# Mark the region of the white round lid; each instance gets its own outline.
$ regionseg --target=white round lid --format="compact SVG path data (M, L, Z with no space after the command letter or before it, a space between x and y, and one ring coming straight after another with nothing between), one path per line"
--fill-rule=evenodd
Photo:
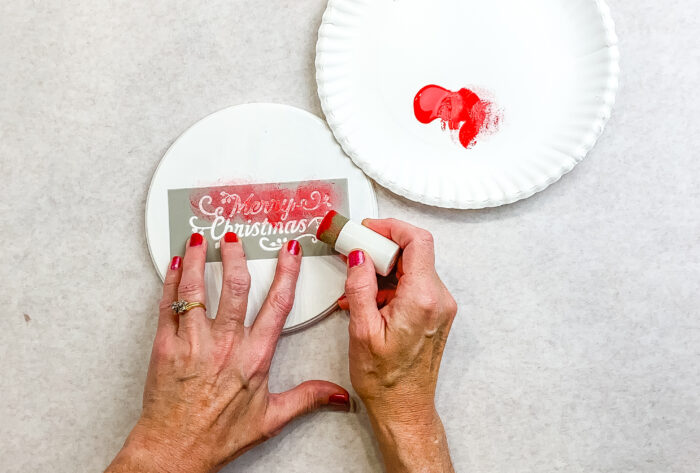
M333 208L353 219L377 217L377 204L372 184L342 151L324 121L305 111L280 104L247 104L227 108L206 117L184 132L164 155L153 177L146 205L146 231L150 254L162 279L172 256L183 254L186 238L193 232L203 233L209 244L205 275L206 281L208 316L215 317L221 289L222 267L217 243L227 231L235 231L243 243L252 280L246 323L251 324L265 299L274 275L278 251L291 239L297 239L302 245L304 255L293 308L285 325L285 332L298 330L334 311L338 298L343 294L346 271L343 261L314 236L318 223L328 210Z

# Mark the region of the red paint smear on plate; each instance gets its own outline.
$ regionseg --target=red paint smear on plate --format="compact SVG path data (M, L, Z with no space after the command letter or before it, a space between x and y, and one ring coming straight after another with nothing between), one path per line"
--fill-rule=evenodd
M323 218L330 209L342 203L339 192L332 183L321 181L309 181L298 184L245 184L194 190L190 196L190 204L194 215L205 220L213 221L219 216L231 221L262 222L266 220L273 225L291 220ZM202 212L202 206L206 211Z
M501 120L500 112L494 107L492 103L479 97L475 92L465 88L455 92L436 85L428 85L420 90L414 100L414 113L419 122L427 124L437 119L441 120L442 129L458 130L459 141L465 148L469 148L476 144L478 136L485 132L492 132L496 130Z

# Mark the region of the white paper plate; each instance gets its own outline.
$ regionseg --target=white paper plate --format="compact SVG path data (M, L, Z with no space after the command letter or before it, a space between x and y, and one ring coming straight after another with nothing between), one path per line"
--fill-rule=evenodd
M619 76L617 39L609 9L602 0L397 0L330 0L319 31L316 64L319 95L327 121L340 144L357 165L380 184L405 197L431 205L455 208L481 208L501 205L526 198L552 184L584 158L596 142L612 112ZM503 112L498 132L480 138L474 146L466 150L436 123L420 124L413 114L413 101L420 88L433 83L455 91L463 87L485 92Z
M227 183L244 184L281 183L333 179L347 179L350 217L354 219L377 216L376 197L371 183L342 151L324 122L312 114L289 106L270 104L249 104L224 109L201 120L181 135L163 157L152 180L146 207L146 230L150 252L159 275L163 278L170 259L170 246L168 190L219 186ZM333 311L337 306L337 299L343 294L346 271L344 262L338 256L315 256L303 258L294 307L287 320L285 332L297 330ZM252 323L268 292L277 262L275 254L272 259L248 260L248 266L252 281L246 323ZM221 288L222 267L220 262L208 262L206 266L206 281L208 316L213 317L217 310Z

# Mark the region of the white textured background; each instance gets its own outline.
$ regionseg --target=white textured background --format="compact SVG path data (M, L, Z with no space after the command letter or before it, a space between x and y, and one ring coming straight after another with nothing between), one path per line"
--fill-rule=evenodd
M405 219L432 230L437 238L439 271L462 308L445 352L438 398L458 472L697 472L700 464L700 151L700 4L695 0L611 0L621 42L623 81L615 113L598 146L574 172L540 195L504 208L473 212L438 210L415 204L379 189L380 215ZM316 33L324 6L324 0L126 1L14 1L0 3L0 219L2 223L0 292L0 472L95 472L108 465L138 415L160 288L145 245L143 214L148 184L161 155L181 132L206 114L232 104L257 101L286 103L320 114L313 69ZM244 455L227 472L372 472L381 468L365 417L321 412L293 424L281 436ZM346 317L336 314L310 330L282 339L272 373L273 388L284 389L307 378L322 377L348 385ZM128 301L136 308L124 312L121 302Z

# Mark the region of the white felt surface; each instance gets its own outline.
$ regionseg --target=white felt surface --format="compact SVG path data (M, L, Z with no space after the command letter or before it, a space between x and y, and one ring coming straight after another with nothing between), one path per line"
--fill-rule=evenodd
M700 461L700 220L699 161L700 4L695 0L611 0L621 44L623 79L615 112L598 146L582 164L547 191L509 207L473 212L438 210L411 203L379 189L380 215L406 219L432 230L437 240L439 271L461 306L445 355L436 401L445 421L457 472L696 472ZM138 415L161 284L146 250L143 216L148 183L163 152L182 131L202 117L227 105L255 101L287 103L320 114L313 76L314 47L324 1L87 1L45 2L22 0L0 3L0 217L3 223L0 274L0 298L4 305L0 325L0 470L7 472L98 472L111 460ZM225 472L373 472L381 469L366 417L321 412L294 423L282 435L243 456ZM326 378L348 386L346 317L340 312L308 331L282 339L271 375L272 387L281 391L307 378Z

